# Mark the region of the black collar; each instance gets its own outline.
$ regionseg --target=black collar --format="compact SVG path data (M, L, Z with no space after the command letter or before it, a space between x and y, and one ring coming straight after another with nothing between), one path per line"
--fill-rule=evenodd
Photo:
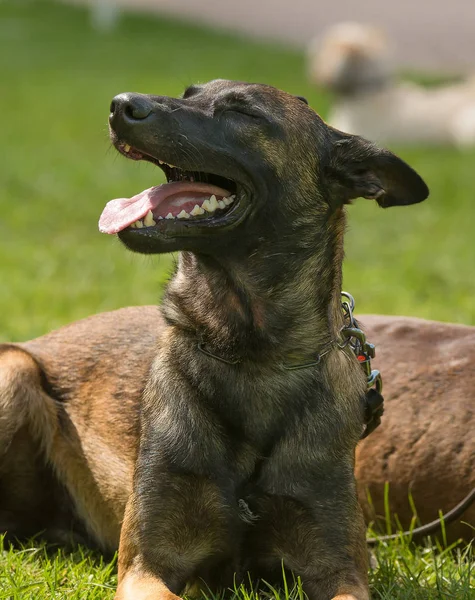
M326 344L324 345L322 350L307 362L294 364L281 364L282 368L289 371L305 369L308 368L313 367L319 364L324 356L330 352L334 346L342 348L343 347L337 340L331 340ZM240 363L241 359L229 360L217 355L206 349L204 341L202 339L197 346L201 352L209 357L229 365L236 365Z

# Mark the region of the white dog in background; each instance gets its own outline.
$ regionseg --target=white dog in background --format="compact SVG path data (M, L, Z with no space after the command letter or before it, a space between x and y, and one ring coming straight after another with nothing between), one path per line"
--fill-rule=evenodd
M330 124L343 131L364 136L378 143L449 144L460 146L475 144L475 78L461 83L429 88L410 83L397 82L391 60L390 48L383 32L375 27L354 23L341 23L329 29L325 35L311 43L308 53L309 75L312 82L325 87L334 93L336 98L329 120Z

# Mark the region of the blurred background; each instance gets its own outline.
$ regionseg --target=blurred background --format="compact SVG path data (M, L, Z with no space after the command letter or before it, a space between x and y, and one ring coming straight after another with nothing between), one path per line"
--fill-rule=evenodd
M357 312L400 314L475 324L475 190L475 151L470 136L466 139L475 104L463 80L475 73L475 3L471 0L384 3L376 0L328 2L313 0L220 0L98 0L94 3L21 0L0 1L0 91L2 158L0 170L0 340L20 340L36 336L78 318L127 305L158 303L163 284L172 269L172 257L147 257L132 255L114 238L99 234L96 221L108 199L130 195L161 182L161 172L151 165L134 163L118 156L108 143L107 120L111 97L124 90L178 96L188 84L218 77L268 83L295 94L305 95L318 113L332 121L332 111L340 106L351 112L356 104L384 91L385 104L377 116L382 124L395 117L389 99L402 93L423 112L426 96L438 108L423 131L437 132L462 106L469 109L466 118L457 121L464 143L451 138L383 140L424 176L432 192L426 203L405 209L379 210L373 203L360 200L350 207L343 286L357 298ZM320 41L330 27L343 20L367 21L385 31L392 55L384 79L361 78L363 90L328 84L330 80L312 75L312 57L320 52ZM371 73L381 73L379 57L349 41L336 46L349 52L349 65L357 64L359 73L368 73L363 58L371 57ZM446 84L455 86L455 104L431 94ZM338 64L339 75L348 73L339 54L324 64ZM402 118L414 114L411 102ZM411 87L397 88L404 79ZM352 70L345 82L355 80Z

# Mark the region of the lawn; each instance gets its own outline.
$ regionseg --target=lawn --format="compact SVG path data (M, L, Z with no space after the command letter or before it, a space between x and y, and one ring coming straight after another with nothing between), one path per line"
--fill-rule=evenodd
M106 132L109 101L118 92L130 90L174 95L190 83L218 77L265 82L305 96L324 117L330 99L307 84L302 54L276 45L250 42L234 35L147 16L124 17L115 33L100 35L90 29L86 10L41 1L5 0L0 3L0 97L3 160L0 172L0 341L26 339L87 315L132 304L157 303L172 264L169 257L143 257L127 253L116 240L99 234L96 223L105 203L113 197L131 195L162 180L154 166L127 162L110 149ZM344 275L346 288L356 297L358 312L401 314L475 324L474 229L475 151L398 148L399 153L424 176L432 191L428 202L408 209L379 210L371 201L359 200L350 210ZM22 550L0 552L0 598L20 600L113 598L114 566L100 561L99 557L79 551L69 557L33 544ZM379 568L371 574L375 599L475 599L475 567L460 548L458 554L428 546L415 550L399 542L378 549Z

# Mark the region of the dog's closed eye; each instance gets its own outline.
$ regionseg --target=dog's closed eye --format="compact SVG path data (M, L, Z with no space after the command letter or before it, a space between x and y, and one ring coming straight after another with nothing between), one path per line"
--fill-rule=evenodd
M254 119L258 119L263 118L263 115L260 113L251 109L240 107L242 106L231 106L225 107L219 110L217 114L229 113L233 113Z
M260 119L265 118L264 114L253 106L239 98L228 98L224 103L220 103L220 106L215 107L214 114L215 116L219 116L226 113L233 113L241 115L255 119Z

